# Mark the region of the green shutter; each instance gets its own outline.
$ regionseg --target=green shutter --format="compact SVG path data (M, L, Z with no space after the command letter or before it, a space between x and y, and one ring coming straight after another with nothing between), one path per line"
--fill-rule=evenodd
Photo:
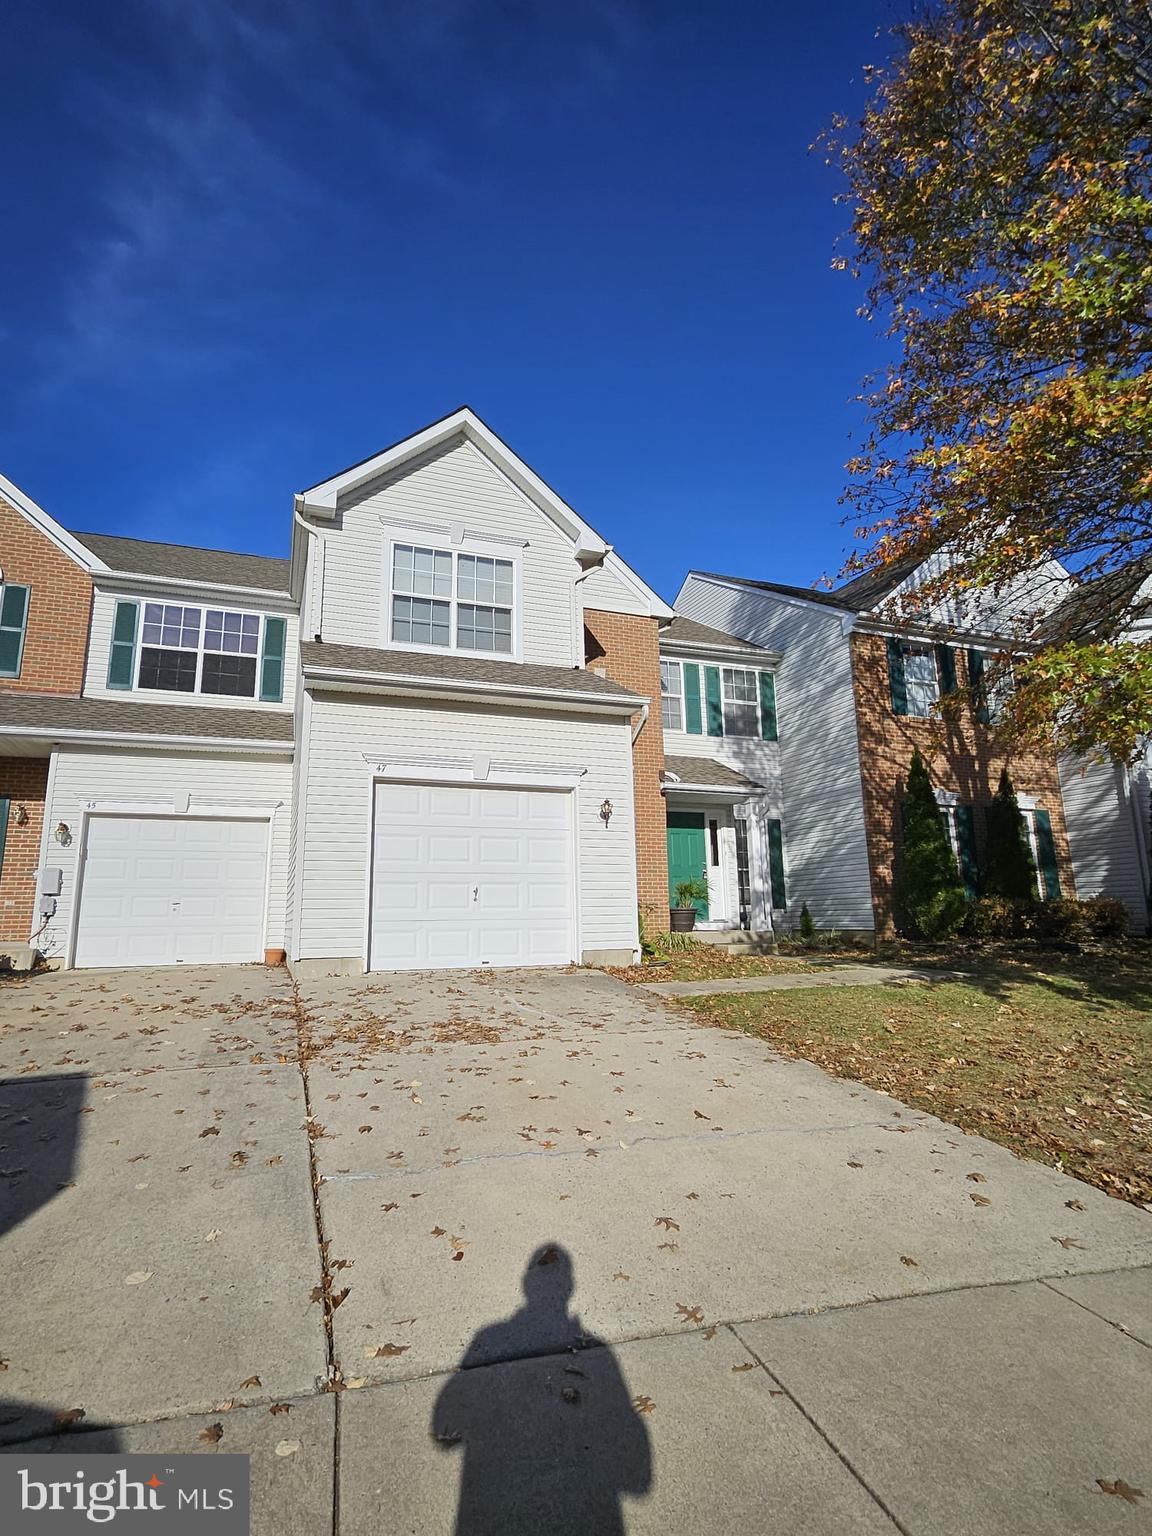
M10 799L6 797L0 797L0 875L2 875L7 831L10 807Z
M281 617L266 616L263 625L263 636L260 697L262 701L278 702L282 699L286 628L286 620Z
M719 668L705 666L704 671L707 714L707 733L711 736L722 736L724 731Z
M983 652L971 647L967 653L969 680L974 696L975 718L981 723L986 725L991 723L991 716L984 684L985 656Z
M702 735L702 720L700 670L698 664L686 663L683 666L683 675L685 722L686 731L691 734Z
M975 900L978 894L979 875L975 849L974 820L972 805L955 805L955 813L960 870L968 900Z
M774 910L784 910L787 904L784 872L782 826L779 819L771 819L767 823L771 901Z
M1036 836L1040 868L1044 885L1045 899L1058 900L1061 895L1061 891L1055 847L1049 811L1037 808L1034 813Z
M132 688L134 680L138 608L136 601L117 601L110 651L107 684L110 689L127 690Z
M761 720L761 734L763 739L773 741L778 739L776 704L773 674L766 672L759 672L759 685Z
M951 646L940 644L935 647L935 657L942 695L953 694L957 689L957 674L955 652Z
M897 715L906 716L908 712L908 704L903 651L901 641L890 635L887 639L887 656L892 710Z
M23 585L9 584L0 588L0 677L17 678L20 673L29 603L29 588Z

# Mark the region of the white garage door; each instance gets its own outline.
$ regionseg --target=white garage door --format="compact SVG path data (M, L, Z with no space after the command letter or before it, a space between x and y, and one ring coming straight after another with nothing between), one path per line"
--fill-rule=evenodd
M563 965L573 960L570 877L569 793L469 787L380 784L375 796L370 962L372 970L497 965Z
M97 816L89 821L82 875L75 961L76 967L248 962L263 959L268 821L218 818Z

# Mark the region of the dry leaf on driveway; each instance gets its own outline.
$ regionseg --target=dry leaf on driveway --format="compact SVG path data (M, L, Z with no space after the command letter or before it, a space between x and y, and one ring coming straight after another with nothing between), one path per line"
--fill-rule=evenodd
M59 1429L67 1429L78 1423L85 1417L86 1411L82 1408L71 1408L56 1413L53 1422L55 1427Z
M654 1401L649 1397L645 1395L639 1395L633 1399L633 1406L638 1413L643 1414L648 1414L654 1411L656 1405Z
M148 1270L134 1271L126 1276L124 1282L127 1285L139 1285L153 1278L155 1272Z
M279 1415L291 1413L292 1408L292 1404L285 1402L280 1402L270 1405L269 1411L271 1415Z
M918 1260L911 1256L905 1255L901 1255L900 1262L907 1267L919 1267Z
M987 1207L992 1205L991 1199L978 1193L971 1193L969 1197L974 1204L981 1207Z
M1052 1235L1052 1240L1065 1249L1081 1249L1085 1246L1072 1237L1064 1237Z
M262 1386L261 1379L257 1376L251 1376L240 1384L240 1390L258 1388Z
M656 1219L654 1225L658 1226L662 1226L669 1231L680 1231L680 1226L675 1220L668 1216L663 1216Z
M366 1359L379 1358L396 1358L409 1350L410 1346L402 1346L389 1342L374 1348L365 1346L364 1353Z
M752 1361L748 1361L739 1364L733 1365L731 1369L733 1373L741 1373L751 1371L756 1368L756 1363Z
M216 1443L221 1440L223 1433L223 1425L219 1422L215 1422L201 1430L198 1439L207 1443Z
M1097 1483L1101 1490L1106 1494L1118 1497L1130 1504L1134 1505L1144 1497L1143 1491L1130 1485L1122 1479L1109 1480L1097 1479Z
M684 1321L703 1324L704 1316L699 1305L688 1305L681 1303L676 1303L676 1310Z
M278 1442L275 1448L275 1455L279 1457L287 1457L293 1455L301 1449L301 1443L297 1440L289 1440L285 1439Z

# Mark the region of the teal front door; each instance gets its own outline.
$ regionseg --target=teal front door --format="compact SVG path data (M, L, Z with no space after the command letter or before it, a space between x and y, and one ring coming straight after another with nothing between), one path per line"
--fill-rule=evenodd
M667 816L667 841L670 905L676 905L675 887L682 882L707 880L704 813L668 811ZM707 919L709 914L708 903L705 899L694 903L699 919Z

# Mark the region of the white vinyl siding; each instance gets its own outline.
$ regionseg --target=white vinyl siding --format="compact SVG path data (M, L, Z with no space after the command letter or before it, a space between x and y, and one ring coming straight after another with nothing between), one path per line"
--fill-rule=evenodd
M487 754L494 763L507 762L549 770L561 765L587 769L575 792L576 879L580 900L577 916L581 949L633 950L637 941L634 823L630 725L623 719L535 713L462 705L431 706L379 700L356 701L321 695L311 703L302 839L302 875L293 900L299 905L300 958L365 960L368 869L372 818L372 775L365 756L386 761L440 759L471 761L476 754ZM599 807L606 797L615 809L607 829L599 817Z
M1144 933L1149 917L1145 878L1146 863L1141 856L1140 840L1146 849L1149 830L1147 802L1139 782L1130 788L1124 768L1112 762L1094 762L1065 757L1059 761L1060 782L1077 898L1087 899L1100 894L1122 900L1131 914L1133 932Z
M211 708L286 711L293 707L298 661L298 616L284 609L263 609L255 604L207 597L191 588L177 592L174 596L118 591L98 587L94 590L91 624L84 687L84 696L113 698L121 702L129 698L153 705L195 706ZM140 606L134 667L139 667L145 607L149 602L198 608L202 631L207 612L247 613L261 616L272 615L285 619L285 651L282 700L264 703L258 698L260 681L257 668L256 696L235 695L134 688L131 693L108 688L107 681L112 632L117 601L136 600Z
M387 646L387 540L397 538L416 546L447 548L453 524L480 540L507 541L507 558L521 563L522 609L516 624L522 631L522 660L532 663L570 667L583 660L582 632L576 629L576 577L580 574L570 539L521 493L474 445L461 440L373 481L342 502L337 528L318 527L325 546L323 605L312 604L314 617L322 610L322 633L328 643ZM485 556L499 554L497 549L484 549Z
M650 609L636 592L610 569L601 566L594 569L581 583L578 589L584 609L595 611L647 615Z
M788 906L783 926L795 926L805 900L818 926L866 930L874 927L849 645L837 611L776 600L772 594L723 586L689 575L674 605L678 613L783 655L774 671L780 740L774 744L678 734L666 736L665 753L714 756L757 779L754 765L768 750L779 765L779 802L786 806L783 829L786 854Z
M207 807L226 813L229 806L268 809L271 818L269 840L268 909L265 927L267 948L283 948L292 771L290 759L161 752L137 752L102 749L62 748L58 749L45 818L51 830L63 822L69 829L71 843L61 844L50 831L44 863L62 869L63 883L56 914L37 943L49 958L63 960L73 913L84 807L91 801L147 803L149 809L162 813L173 808L173 795L188 793L190 816Z

